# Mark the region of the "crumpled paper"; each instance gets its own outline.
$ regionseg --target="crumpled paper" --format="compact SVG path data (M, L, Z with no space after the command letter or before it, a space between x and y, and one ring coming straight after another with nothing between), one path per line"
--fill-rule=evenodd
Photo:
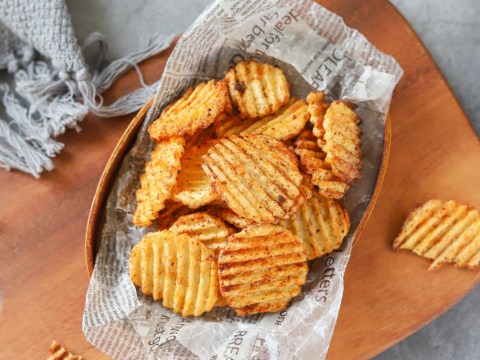
M106 220L86 300L83 322L83 330L87 339L98 348L116 359L291 359L326 358L343 294L343 279L358 225L373 193L382 157L384 125L393 91L403 72L395 59L379 51L361 34L345 25L341 18L310 0L295 1L291 0L216 0L204 11L178 42L167 64L154 102L132 148L124 159L107 201ZM238 62L252 58L271 63L283 68L291 85L292 96L304 97L312 90L325 91L329 98L345 100L358 105L356 111L362 120L363 164L362 176L343 199L351 219L351 229L341 248L312 262L302 295L294 299L289 308L281 312L254 315L243 318L236 316L233 310L218 308L198 318L179 316L138 292L129 279L128 260L131 249L148 231L155 231L154 227L142 229L130 225L135 206L135 190L145 162L149 157L152 145L146 130L148 125L157 118L164 106L192 85L207 79L221 79L228 68Z

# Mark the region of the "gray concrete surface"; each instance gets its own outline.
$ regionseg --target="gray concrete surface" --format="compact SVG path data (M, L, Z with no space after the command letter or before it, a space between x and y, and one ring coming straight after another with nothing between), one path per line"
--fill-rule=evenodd
M428 48L462 104L478 133L480 133L480 0L391 0L412 25ZM71 11L76 32L80 39L84 39L87 34L93 31L99 31L106 35L109 45L108 57L113 60L140 48L143 40L157 33L180 33L188 27L210 0L140 0L136 1L122 0L66 0ZM377 357L376 360L409 360L413 359L426 360L469 360L480 359L480 286L471 294L445 314L427 326Z

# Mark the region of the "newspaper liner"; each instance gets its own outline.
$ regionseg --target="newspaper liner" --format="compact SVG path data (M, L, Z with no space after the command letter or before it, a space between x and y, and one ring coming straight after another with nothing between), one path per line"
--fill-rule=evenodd
M115 359L288 359L325 358L332 335L343 294L343 277L350 255L357 227L373 193L382 156L384 125L393 90L403 71L393 58L380 52L357 31L346 27L341 18L309 0L298 1L288 0L217 0L207 8L181 38L168 61L153 105L140 131L136 142L124 160L107 202L106 222L87 295L82 327L88 341ZM351 230L340 250L313 261L302 295L294 300L289 308L282 312L256 315L241 318L228 308L219 308L198 318L183 318L138 292L129 279L128 262L130 250L151 229L138 229L131 225L138 179L152 146L146 128L160 113L163 107L190 86L202 80L222 77L228 68L237 62L254 58L280 66L285 72L292 86L292 95L304 97L313 89L325 91L331 98L349 101L358 105L357 112L362 119L364 162L361 178L343 199L351 218Z

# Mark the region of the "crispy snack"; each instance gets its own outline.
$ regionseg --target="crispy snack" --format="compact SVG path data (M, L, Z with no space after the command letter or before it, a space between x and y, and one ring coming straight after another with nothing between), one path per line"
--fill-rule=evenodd
M304 241L306 249L307 259L311 260L331 252L340 247L350 228L350 220L347 212L337 200L324 198L315 191L312 191L312 197L303 204L293 218L279 222L279 224L290 230L294 234Z
M194 88L192 87L187 90L183 97L164 109L160 117L151 124L148 129L151 138L157 141L173 136L192 135L199 129L207 128L224 109L228 100L227 88L224 81L220 81L215 84L214 79L207 83L203 82L199 84Z
M183 137L174 137L159 142L151 155L151 160L146 163L145 168L145 173L140 176L140 189L136 191L137 206L132 219L133 223L138 226L148 226L152 224L152 221L158 217L158 212L164 209L165 201L170 198L171 192L176 183L176 178L181 166L180 159L184 152L185 141Z
M360 135L362 131L358 125L359 117L346 104L339 101L334 101L328 109L323 120L323 126L325 133L323 137L324 143L322 149L326 154L325 162L331 166L334 175L347 183L351 183L356 179L360 177L360 170L362 166L361 157L362 156Z
M290 96L289 85L285 76L282 70L269 64L252 61L240 62L226 73L225 79L233 106L237 109L242 118L257 118L274 114L283 106L288 103Z
M429 270L438 268L445 263L454 263L457 267L477 268L480 263L480 215L476 209L470 206L460 204L454 201L444 201L433 199L419 206L409 213L403 224L400 232L393 242L393 249L408 249L423 257L434 260Z
M290 102L277 113L273 115L260 119L241 132L241 134L262 134L271 136L279 140L286 140L291 139L296 136L302 131L310 116L307 106L304 100L295 99L291 99Z
M76 355L70 352L64 347L60 345L54 340L52 342L49 350L51 355L46 359L49 360L82 360L85 359L81 356Z
M299 204L300 193L299 188L302 178L298 169L295 155L279 141L264 135L249 135L237 136L233 135L222 139L203 157L204 163L203 168L212 182L215 190L230 209L238 215L259 223L272 223L279 219L285 219L295 212Z
M176 313L181 313L184 317L192 315L198 316L207 311L211 310L219 299L218 268L214 252L199 241L185 234L178 234L166 230L147 234L132 250L130 257L130 277L134 285L140 288L145 295L152 295L154 300L162 300L164 307L171 309Z
M210 180L202 168L202 156L206 154L210 147L216 143L216 140L210 140L197 145L193 145L189 148L187 148L181 160L181 169L177 177L177 182L172 192L172 199L194 209L204 206L219 199L218 195L213 189Z
M171 200L167 200L165 203L165 209L160 212L157 220L158 230L164 230L169 228L179 217L190 214L195 211L195 210L188 207L180 203L175 202Z
M292 298L299 294L302 286L305 282L308 269L305 254L305 247L300 239L281 226L260 224L246 228L241 232L230 236L224 249L220 252L219 263L219 279L222 296L226 298L228 305L234 308L238 315L243 316L263 312L272 312L284 309Z
M239 229L242 229L250 226L255 224L257 223L253 221L240 216L236 214L236 213L229 209L216 209L213 213L222 219L226 222L234 226Z
M204 212L199 212L180 217L169 229L172 232L180 234L186 234L200 241L210 249L218 253L222 249L223 249L227 241L227 237L235 232L232 228L226 225L221 219Z
M310 114L310 122L313 126L313 132L314 136L318 139L318 143L321 148L325 144L323 139L325 132L323 126L324 117L328 107L329 107L329 104L325 102L325 94L322 92L312 92L307 96L308 110Z
M235 113L230 115L224 114L220 115L215 122L215 133L218 138L225 137L229 135L237 135L242 133L243 131L256 123L258 119L241 119L238 114Z
M320 195L329 198L338 199L343 197L349 188L348 184L336 177L333 173L329 165L324 162L325 155L316 142L316 138L310 129L304 129L295 142L295 153L299 156L301 168L309 174L312 174L311 182L319 188Z

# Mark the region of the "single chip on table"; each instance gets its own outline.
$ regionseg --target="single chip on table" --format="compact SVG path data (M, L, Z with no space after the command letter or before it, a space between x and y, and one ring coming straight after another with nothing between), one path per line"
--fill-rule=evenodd
M164 109L160 117L151 124L148 129L151 138L157 141L173 136L192 135L199 129L203 129L212 124L217 116L224 111L228 99L228 95L226 85L224 81L216 82L212 80L207 83L203 82L199 84L194 88L189 88L183 96L174 103Z
M305 282L308 269L305 252L305 247L302 241L286 229L280 226L265 224L251 226L236 234L230 236L224 249L220 252L219 261L219 277L221 293L226 300L229 306L234 308L238 315L243 316L263 312L272 312L285 309L292 298L300 294L302 286Z
M210 179L202 168L202 156L206 154L210 147L215 144L218 140L209 140L197 145L193 145L185 150L185 152L181 159L181 169L177 177L177 182L172 192L172 199L194 209L204 206L219 199L219 197L212 187Z
M323 147L324 143L323 139L325 132L323 126L324 117L329 105L325 100L325 94L322 92L311 92L307 97L308 110L310 114L310 122L313 126L313 134L317 139L319 146Z
M312 260L339 248L348 232L350 227L350 220L347 212L338 201L320 196L318 192L314 190L311 197L301 206L295 215L291 219L280 221L278 224L288 229L294 234L303 240L306 249L307 259Z
M362 156L360 135L362 131L358 125L359 119L355 112L345 103L338 101L334 101L327 110L323 122L323 127L325 131L323 138L324 144L321 149L326 153L325 162L330 165L334 175L347 183L351 183L356 179L360 177L360 170L362 166L361 158Z
M269 136L263 135L246 135L238 136L232 135L222 139L214 146L210 148L207 154L203 158L204 163L203 167L211 181L215 190L230 209L240 216L259 223L272 223L280 219L285 219L295 212L299 205L300 195L299 187L302 180L302 175L298 169L296 157L283 143Z
M480 214L475 208L452 201L445 201L432 199L417 207L409 213L403 224L400 232L393 242L394 249L408 249L421 256L433 260L429 270L436 269L446 263L454 263L457 267L476 268L480 265Z
M163 306L185 317L191 315L198 316L212 309L220 299L218 279L218 267L213 250L209 249L198 240L184 234L179 234L166 230L147 234L132 250L130 257L130 277L134 285L140 288L145 295L151 295L156 302L162 300Z
M233 106L237 109L241 117L250 119L262 117L274 114L283 106L288 103L290 96L289 85L285 75L282 70L272 65L251 60L244 62L240 62L226 73L225 79Z
M307 173L312 175L311 182L319 188L320 195L328 198L339 199L343 197L348 190L349 187L347 183L336 177L333 173L329 164L324 161L325 155L316 142L316 138L310 129L304 129L295 142L295 153L299 156L301 168Z
M166 200L170 198L172 190L176 184L178 173L181 167L180 159L184 152L185 141L183 137L172 137L158 143L151 154L151 160L145 164L145 171L140 177L140 187L136 192L137 206L132 219L133 223L138 226L149 226L159 216L158 212L164 209Z
M197 212L192 214L180 217L169 229L172 232L180 234L186 234L202 242L208 248L218 253L226 245L227 237L235 232L235 230L225 224L223 220L217 217L211 215L205 212Z
M76 355L67 350L67 349L59 344L54 340L53 340L50 346L49 350L51 355L46 359L49 360L81 360L85 359L82 356Z

